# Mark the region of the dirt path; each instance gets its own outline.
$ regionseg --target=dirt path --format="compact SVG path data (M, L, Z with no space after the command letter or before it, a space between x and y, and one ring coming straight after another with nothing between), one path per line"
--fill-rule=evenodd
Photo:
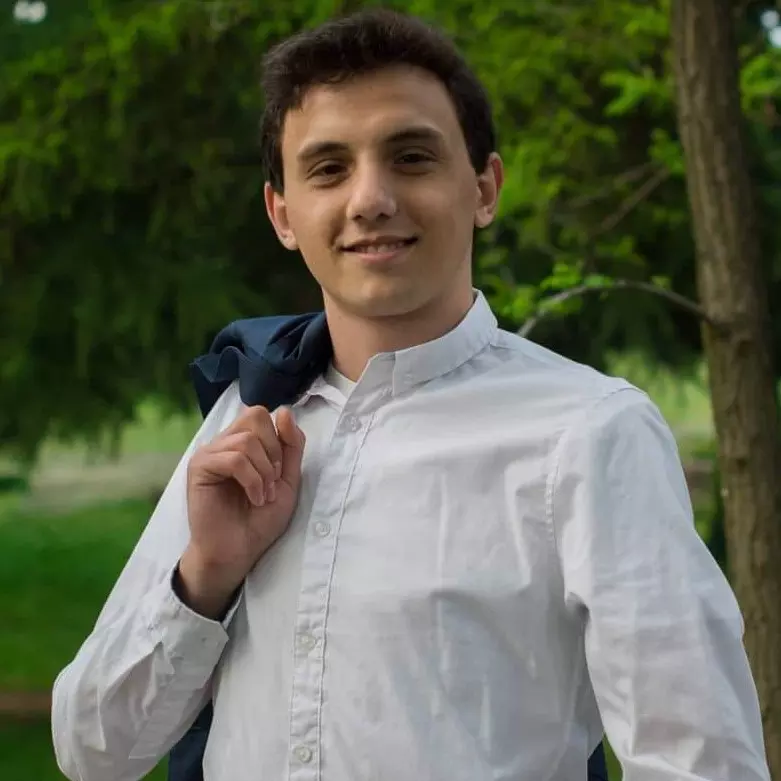
M70 463L64 460L58 464L47 464L33 475L28 496L24 501L25 508L32 510L67 510L88 504L159 494L167 483L179 459L181 454L161 453L149 453L123 457L115 461L96 464Z
M32 719L48 718L51 707L51 692L0 692L0 718L9 718L21 720Z

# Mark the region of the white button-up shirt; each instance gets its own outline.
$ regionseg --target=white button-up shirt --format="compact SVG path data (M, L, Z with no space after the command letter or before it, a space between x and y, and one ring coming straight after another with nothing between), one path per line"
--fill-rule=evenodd
M193 450L230 424L243 408L234 385L211 411L177 469L89 637L53 687L53 735L59 766L72 781L129 781L147 774L179 739L209 696L214 696L214 720L204 762L205 781L584 781L588 757L606 731L630 781L768 781L757 696L742 643L742 621L733 593L694 528L689 498L672 434L647 396L622 380L610 378L499 329L484 297L479 295L465 320L449 334L425 345L373 358L354 388L321 377L295 406L296 419L307 436L300 499L290 528L247 576L240 600L222 624L199 616L180 603L171 588L171 573L188 540L185 466Z

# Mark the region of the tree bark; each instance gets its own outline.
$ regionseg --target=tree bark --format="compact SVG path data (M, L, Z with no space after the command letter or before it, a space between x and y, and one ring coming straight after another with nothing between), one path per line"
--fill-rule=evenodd
M710 321L702 324L718 448L730 576L746 622L745 643L759 692L768 759L773 779L781 779L781 434L772 361L770 316L758 234L755 199L748 169L739 89L738 54L730 0L672 0L671 24L673 65L676 79L679 130L683 146L695 240L698 296Z

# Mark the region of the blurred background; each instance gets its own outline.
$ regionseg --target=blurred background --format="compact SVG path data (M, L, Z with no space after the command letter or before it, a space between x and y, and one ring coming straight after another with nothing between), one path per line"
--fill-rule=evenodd
M131 0L10 0L0 12L0 686L0 780L51 781L58 778L49 735L49 697L53 679L81 644L199 420L187 368L221 326L236 317L319 309L319 296L300 259L280 249L266 221L255 140L262 99L258 89L259 59L269 45L296 30L369 3L316 0L271 1ZM528 328L529 337L579 361L628 378L649 392L675 431L690 486L698 530L722 566L728 568L726 538L738 547L740 534L725 535L708 363L695 303L698 298L694 234L677 113L669 0L601 0L553 3L533 0L410 0L389 4L445 25L481 76L494 102L507 178L498 223L480 236L475 256L476 277L506 329ZM745 153L735 164L746 165L758 207L752 235L770 304L781 294L781 16L772 2L715 3L729 18L739 65L741 100L735 122L745 122ZM776 366L781 341L781 321L777 316L763 326Z

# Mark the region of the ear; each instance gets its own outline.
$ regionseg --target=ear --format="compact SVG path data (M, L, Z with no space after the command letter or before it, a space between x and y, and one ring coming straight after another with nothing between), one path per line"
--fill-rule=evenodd
M485 171L477 177L477 200L474 223L477 228L484 228L491 224L495 218L497 212L499 196L504 179L503 164L501 159L497 153L491 153Z
M266 182L264 188L264 198L268 216L280 241L285 248L289 250L294 250L298 249L297 241L289 223L284 195L276 191L269 182Z

